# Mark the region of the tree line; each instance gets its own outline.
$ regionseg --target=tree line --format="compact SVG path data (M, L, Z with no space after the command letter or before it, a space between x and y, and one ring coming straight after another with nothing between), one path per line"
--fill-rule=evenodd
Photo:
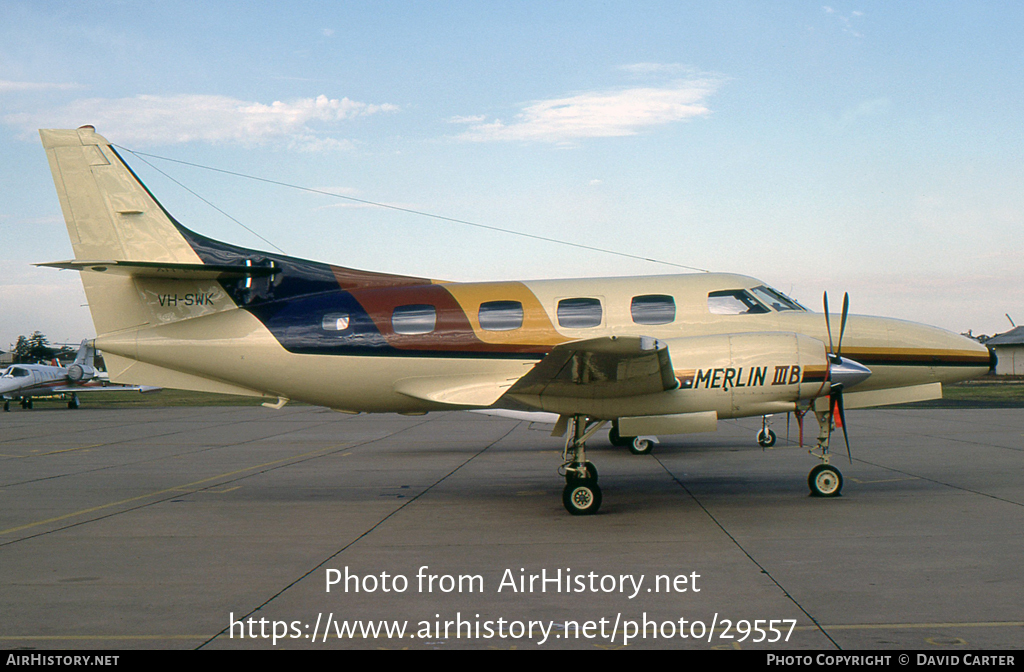
M78 347L51 345L46 336L39 331L35 331L29 336L20 335L17 340L12 351L14 363L27 363L48 362L55 358L59 360L73 360L78 351Z

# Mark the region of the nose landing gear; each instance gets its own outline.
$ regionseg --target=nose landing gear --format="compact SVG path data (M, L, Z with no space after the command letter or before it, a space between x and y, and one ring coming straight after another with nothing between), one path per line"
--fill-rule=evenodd
M816 448L811 450L811 454L819 458L823 462L811 470L808 477L808 483L811 496L820 497L837 497L841 495L843 480L841 472L834 466L829 463L829 441L833 420L833 412L816 412L815 415L819 423L820 431Z

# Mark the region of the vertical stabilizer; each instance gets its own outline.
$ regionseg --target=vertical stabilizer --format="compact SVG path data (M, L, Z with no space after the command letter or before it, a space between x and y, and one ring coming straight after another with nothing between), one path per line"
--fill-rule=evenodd
M39 130L46 152L68 232L77 261L121 261L202 264L203 262L186 240L175 223L137 178L107 141L89 125L75 130ZM120 332L160 322L160 313L152 305L157 299L145 282L128 276L89 272L81 274L97 336Z
M107 141L89 125L75 130L39 130L47 154L68 231L77 260L118 260L193 263L202 263L163 209L120 158Z
M80 348L73 363L90 367L94 367L95 354L95 350L89 343L87 339L86 339L81 342Z

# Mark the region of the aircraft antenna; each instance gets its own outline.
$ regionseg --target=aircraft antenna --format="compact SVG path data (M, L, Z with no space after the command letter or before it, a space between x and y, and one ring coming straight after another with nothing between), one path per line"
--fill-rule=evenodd
M389 209L483 229L602 253L684 269L708 273L709 270L629 253L572 242L474 222L378 202L353 197L270 179L137 151L117 145L113 146L132 154L211 206L269 244L274 245L214 205L155 167L142 157L147 157L275 185L346 200L366 205Z
M1007 312L1005 315L1010 322L1013 327L1016 328L1016 326L1014 322Z
M286 252L276 245L223 210L159 168L155 166L144 158L139 153L126 148L115 145L115 147L125 150L136 156L140 160L200 200L230 219L237 224L267 244L273 247L284 255ZM150 155L145 155L154 158L163 158Z

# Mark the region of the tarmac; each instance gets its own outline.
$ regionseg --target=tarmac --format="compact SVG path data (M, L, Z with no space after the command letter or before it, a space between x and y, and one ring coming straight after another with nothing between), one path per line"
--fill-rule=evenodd
M664 437L651 455L637 456L609 444L602 431L588 442L588 457L599 469L604 505L595 516L571 516L562 508L561 439L549 437L550 427L458 411L421 416L345 415L310 406L119 409L88 408L72 411L54 406L0 413L0 649L152 649L513 648L639 648L806 650L924 650L940 655L983 649L1019 649L1024 641L1024 409L968 410L930 409L848 411L852 465L839 434L832 460L845 476L841 498L810 498L806 474L819 462L797 443L795 422L786 441L786 416L772 419L780 442L768 451L754 443L760 418L720 422L717 433Z

